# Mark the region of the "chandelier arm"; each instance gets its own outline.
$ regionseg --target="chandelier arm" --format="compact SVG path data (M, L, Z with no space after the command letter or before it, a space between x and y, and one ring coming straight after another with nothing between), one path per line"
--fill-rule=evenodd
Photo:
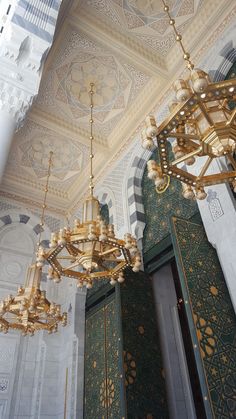
M199 175L196 180L198 181L201 180L201 179L205 174L211 163L213 159L213 157L208 157L208 158L203 166Z
M210 126L210 127L214 126L214 122L213 121L209 115L209 114L206 108L205 104L203 104L203 103L199 101L199 105L198 103L200 109L201 109L203 114Z
M103 258L103 260L113 262L119 263L125 259L108 258Z
M230 125L232 123L236 116L236 108L235 108L232 113L231 117L230 118L227 122L227 125Z
M81 264L77 261L67 267L66 268L62 268L62 272L66 271L67 270L71 270L71 269L76 267L80 265Z
M75 256L71 256L73 255L69 256L60 256L62 257L58 256L57 259L64 260L72 260L70 259L75 258Z
M232 155L233 154L228 154L227 156L235 171L236 171L236 162Z
M84 252L77 248L73 245L71 244L67 244L66 247L67 250L69 254L70 254L75 257L76 257L78 253L83 254Z
M196 141L198 141L198 143L195 143L197 142L191 140L187 140L187 146L194 150L198 149L199 148L199 144L201 144L201 139L199 138L197 139L196 137Z
M178 31L175 24L175 20L172 17L169 12L169 6L164 2L166 1L162 0L163 6L164 6L164 10L168 16L170 20L169 19L169 23L173 28L174 32L176 36L176 41L179 42L181 48L183 53L183 57L184 59L187 63L187 68L191 71L194 67L194 65L190 59L190 54L186 51L182 41L182 37L180 33Z
M173 132L173 137L178 138L182 138L188 140L194 140L194 139L198 141L200 141L200 139L198 135L196 134L189 134ZM194 146L194 144L196 145L193 141L192 143ZM171 134L170 137L171 139Z
M99 256L107 255L114 252L115 251L120 249L117 247L115 248L113 248L106 251L102 252L99 253Z
M174 166L185 161L187 159L196 155L202 151L202 146L199 146L198 148L191 152L186 154L183 156L175 160L171 163L171 166Z

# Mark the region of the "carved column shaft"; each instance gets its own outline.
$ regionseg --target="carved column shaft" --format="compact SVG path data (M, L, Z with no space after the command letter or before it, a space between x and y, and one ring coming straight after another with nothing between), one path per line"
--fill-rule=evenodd
M0 143L1 147L0 170L0 183L5 168L9 152L14 131L22 125L26 114L31 106L34 97L37 95L42 73L43 65L52 43L61 0L46 0L42 1L34 0L28 0L24 2L17 0L11 3L11 7L10 11L6 17L2 32L0 36L0 110L1 134ZM6 2L6 14L8 10L9 4ZM1 7L0 13L4 15L4 11Z

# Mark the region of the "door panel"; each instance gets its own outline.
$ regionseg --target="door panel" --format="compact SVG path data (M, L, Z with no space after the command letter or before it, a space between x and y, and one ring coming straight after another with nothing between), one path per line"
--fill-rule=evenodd
M191 336L198 372L208 418L213 417L217 419L227 419L235 416L236 408L236 319L228 291L215 249L211 245L208 241L203 226L180 218L172 217L171 230L174 249L182 290L184 302L189 324Z
M85 419L92 419L99 418L107 419L111 417L116 418L125 417L124 406L124 392L121 385L121 364L120 359L122 355L119 346L120 339L118 323L118 316L119 314L114 294L110 297L106 298L97 306L86 315L86 340L85 363Z

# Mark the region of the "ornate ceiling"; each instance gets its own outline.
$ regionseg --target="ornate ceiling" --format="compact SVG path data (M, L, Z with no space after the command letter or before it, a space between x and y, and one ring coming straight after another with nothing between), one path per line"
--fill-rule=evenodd
M64 1L56 37L45 66L39 93L23 127L15 136L12 147L7 168L1 189L9 194L40 202L46 174L49 150L54 152L54 165L50 182L49 202L61 211L68 211L84 193L88 183L89 125L89 101L88 88L91 81L95 83L95 107L94 111L95 149L95 172L97 176L104 172L107 164L118 155L120 150L130 146L132 135L147 115L161 99L179 73L184 69L180 52L174 44L174 37L164 14L161 0L75 0L70 2ZM182 33L187 47L193 55L197 55L204 45L206 38L218 27L226 16L225 3L233 8L233 1L211 0L168 0L171 10Z

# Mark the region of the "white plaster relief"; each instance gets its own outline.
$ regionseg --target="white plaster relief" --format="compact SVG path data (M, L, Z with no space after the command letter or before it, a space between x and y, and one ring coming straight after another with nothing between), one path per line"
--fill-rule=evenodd
M0 82L0 111L3 111L9 114L14 120L17 128L19 128L24 120L27 112L31 105L32 105L33 95L27 92L16 86L13 86L6 81L2 80Z
M217 196L217 193L214 191L210 189L209 188L208 193L207 201L209 204L209 210L211 214L213 221L214 221L223 216L224 212L221 205L220 200Z
M174 43L175 39L168 22L168 18L163 14L163 3L159 0L154 1L138 0L126 0L122 1L116 0L90 0L88 9L88 3L84 0L82 4L82 8L84 12L91 14L111 26L115 25L116 30L128 36L133 37L145 47L149 47L163 56L167 54ZM185 26L187 22L189 24L199 9L203 2L198 0L186 0L176 1L170 0L168 3L172 14L175 18L179 30Z
M8 379L4 377L2 379L0 376L0 394L3 394L8 392L9 383L9 379Z

